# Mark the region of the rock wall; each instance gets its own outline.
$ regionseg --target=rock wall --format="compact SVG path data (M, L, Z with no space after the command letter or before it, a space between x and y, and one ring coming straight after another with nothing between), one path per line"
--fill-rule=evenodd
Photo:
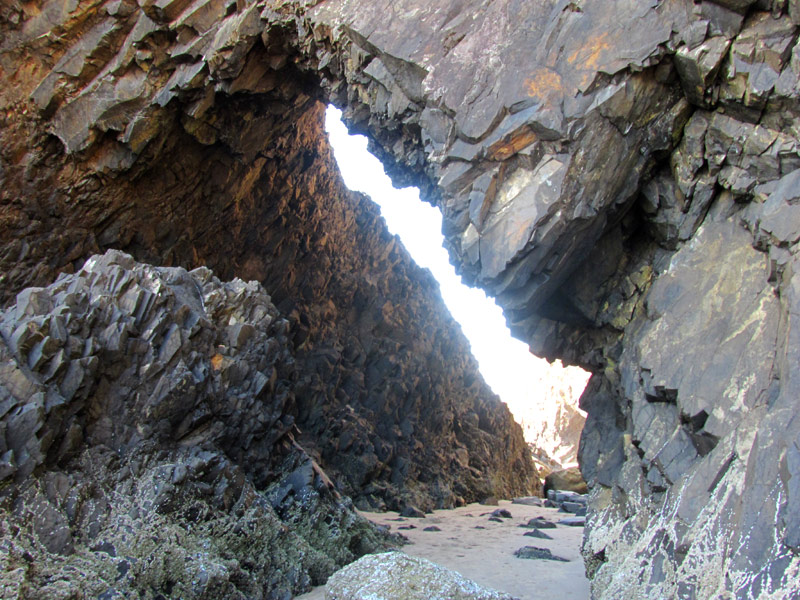
M157 268L136 263L129 255L111 251L89 259L81 270L45 288L29 288L18 295L15 303L0 313L0 515L0 596L10 599L25 598L284 598L321 582L336 569L365 553L386 547L390 541L356 513L314 461L294 441L296 429L290 416L296 372L288 337L289 327L258 283L221 282L207 269Z
M595 373L581 401L589 415L580 446L581 470L593 488L584 551L596 598L686 597L793 598L800 592L796 499L797 395L794 391L797 223L795 207L798 167L798 4L792 1L516 2L333 2L316 4L306 15L315 36L324 31L361 59L358 67L348 62L338 71L347 83L346 101L353 125L371 134L377 151L401 179L418 181L443 211L450 253L464 277L497 296L514 331L538 353L580 364Z
M274 14L264 4L219 2L137 4L125 2L44 3L40 8L14 3L4 9L2 167L3 178L0 261L5 302L26 285L46 285L57 273L72 272L92 253L115 247L153 265L209 266L224 280L235 276L261 281L290 325L289 337L297 367L293 390L296 400L287 410L301 431L298 440L360 506L399 508L408 502L424 509L478 500L488 495L506 496L534 492L539 486L520 431L504 406L480 378L464 337L443 306L434 280L416 266L386 228L369 199L346 190L339 177L323 128L324 107L318 75L298 67L289 21Z
M798 426L795 389L797 286L798 76L797 28L800 8L795 0L514 1L442 0L247 2L158 0L63 3L53 0L33 6L13 3L3 8L3 140L4 234L3 283L13 290L48 277L90 251L79 244L118 245L138 256L213 263L216 250L238 258L236 273L262 273L258 253L246 250L263 233L249 228L252 182L265 172L276 185L285 180L265 164L273 164L260 122L271 119L281 157L297 150L290 177L321 166L278 132L294 132L307 97L329 99L343 106L353 128L368 134L397 183L415 182L443 210L448 247L463 276L496 296L516 334L537 353L579 364L594 372L581 404L589 414L579 453L582 471L593 490L584 550L596 598L688 597L791 598L798 594ZM212 199L234 216L219 220L221 233L186 226ZM134 206L146 224L136 232L113 225L122 206ZM206 147L183 173L162 172L167 160ZM54 232L56 219L71 216L75 237ZM305 249L299 239L283 265L294 264ZM444 418L456 436L464 421ZM92 208L93 199L119 197ZM300 421L315 422L310 409Z

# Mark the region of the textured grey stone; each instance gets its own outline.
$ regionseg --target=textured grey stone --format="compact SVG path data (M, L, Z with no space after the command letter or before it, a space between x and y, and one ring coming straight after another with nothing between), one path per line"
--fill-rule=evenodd
M529 537L535 537L533 538L552 540L552 536L549 535L543 532L539 529L534 529L531 531L526 532L522 535Z
M722 61L730 46L730 40L722 36L707 39L695 47L685 46L678 51L675 56L675 63L688 99L696 104L705 105L705 92L709 85L715 78L721 66Z
M565 562L569 560L552 554L549 549L532 546L524 546L513 553L517 558L526 559L549 560Z
M283 321L261 286L239 280L223 284L206 269L191 273L179 268L157 268L139 264L118 250L90 258L81 270L47 287L19 295L20 303L0 312L0 335L5 341L22 328L15 345L23 351L14 356L0 343L0 469L3 531L18 530L26 533L2 538L13 556L25 554L37 567L19 580L44 598L58 595L51 581L65 593L96 597L105 591L107 572L118 554L129 564L115 581L119 595L137 595L145 589L173 589L186 598L236 597L265 585L281 594L296 593L367 551L385 548L381 534L355 514L324 473L293 440L293 422L286 416L293 365ZM279 377L272 392L252 396L249 380L264 370ZM52 354L54 344L77 348L76 354ZM181 570L169 567L170 553L180 557ZM39 341L28 351L29 332L39 332ZM229 344L231 319L241 325ZM53 369L48 361L69 362L69 367ZM1 567L4 582L12 566L5 561ZM148 299L144 306L138 301L121 302L120 297Z
M521 497L519 498L513 498L512 501L513 504L519 504L533 506L543 506L543 499L539 497Z
M511 600L511 596L482 587L453 571L448 570L424 559L413 557L397 552L365 556L331 576L326 586L325 595L326 600L367 600L376 598L416 600Z
M795 456L797 433L797 261L795 173L800 167L798 147L800 53L797 42L798 3L742 0L512 3L330 0L265 8L260 14L261 42L250 43L256 29L249 4L149 3L124 24L134 28L107 54L78 51L68 73L42 82L72 40L52 41L45 34L70 23L70 12L56 1L34 15L20 10L4 29L3 57L25 56L36 66L29 90L3 80L6 105L3 176L17 198L40 198L53 189L92 191L66 193L73 211L108 193L91 183L110 164L128 182L124 154L106 147L124 143L144 166L161 147L166 124L180 121L183 132L210 149L223 141L249 164L262 156L247 135L258 127L215 123L214 103L263 94L279 85L264 73L274 68L285 88L310 73L302 94L343 104L349 124L367 134L397 184L418 183L427 199L442 208L448 249L464 278L496 295L514 332L542 354L585 365L594 373L581 404L589 413L580 449L581 471L592 489L584 550L596 598L689 597L793 598L797 593ZM84 402L104 345L79 346L68 341L47 361L44 340L52 334L37 328L19 331L20 369L56 362L43 373L61 382L64 402ZM28 235L26 218L11 210L3 259L14 291L55 267L73 269L56 256L74 244ZM34 150L44 131L21 112L38 84L42 124L64 142L67 158ZM39 392L19 369L6 369L3 382L11 394ZM177 404L168 389L152 409L167 425ZM190 432L215 421L199 408L174 431ZM34 443L13 458L27 469L38 464L42 450ZM105 227L96 239L102 244L122 243L123 227ZM226 366L221 378L235 386L249 379L237 366ZM377 359L368 374L379 380L390 375L389 362ZM169 254L153 253L166 262L191 254L170 241ZM401 418L396 431L407 437L416 424ZM313 339L296 320L297 345ZM359 483L378 460L359 462ZM143 44L165 58L156 68ZM41 218L56 210L56 202L42 202ZM186 368L178 379L188 383L198 370ZM82 174L70 180L65 160ZM120 344L124 336L110 330L108 339ZM28 123L37 133L18 137ZM86 31L108 18L106 11ZM100 73L82 73L96 63Z

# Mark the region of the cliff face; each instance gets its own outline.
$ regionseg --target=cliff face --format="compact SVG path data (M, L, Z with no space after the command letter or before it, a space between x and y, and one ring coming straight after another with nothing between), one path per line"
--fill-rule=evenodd
M538 484L520 432L504 406L480 378L463 336L443 307L436 283L416 266L384 226L377 208L365 197L351 193L342 185L323 130L324 106L317 76L297 68L285 21L272 18L262 5L235 6L225 2L139 6L123 3L46 4L41 11L7 9L3 52L5 82L3 144L2 293L5 302L26 285L46 285L58 273L77 269L89 254L113 247L155 265L208 266L223 280L236 276L261 282L290 324L289 338L297 365L296 403L287 410L301 431L299 441L362 506L397 508L405 502L432 509L488 496L534 492ZM45 42L43 31L61 41Z
M442 305L437 286L388 232L371 200L345 190L323 133L324 97L317 75L298 66L287 19L264 15L264 5L211 2L138 5L124 2L5 3L0 10L0 204L0 295L4 304L0 385L0 517L10 553L0 558L4 597L139 594L143 597L287 597L323 580L339 566L388 542L354 514L345 493L363 507L442 507L483 498L533 493L540 486L520 429L480 377L465 339Z
M453 376L427 368L450 360L448 325L408 326L429 310L421 280L389 239L351 242L378 226L374 211L332 181L330 156L321 146L320 99L341 104L353 128L367 133L397 182L414 182L443 210L448 249L465 278L495 294L516 333L538 353L583 365L595 373L581 401L588 415L580 452L581 469L594 491L584 550L597 598L686 597L794 597L800 568L797 500L799 428L796 391L797 235L799 8L794 0L539 2L452 0L246 2L170 0L6 3L2 11L2 250L4 297L75 267L94 250L114 246L155 264L210 265L225 279L235 274L264 282L288 318L300 370L296 417L316 453L367 503L394 502L419 481L425 497L446 504L497 487L511 492L513 474L526 471L521 438L457 359ZM464 388L467 402L429 403ZM510 454L492 442L492 432L504 432ZM439 441L464 445L451 455ZM453 479L433 480L447 468Z
M311 24L335 24L332 37L369 55L358 68L343 67L352 122L372 134L378 151L402 177L420 180L443 211L450 253L465 277L496 295L515 331L538 353L578 363L595 372L581 403L588 414L579 460L593 491L584 551L597 598L687 597L792 598L798 594L797 498L798 397L795 390L797 285L798 74L797 28L800 10L795 2L744 1L578 2L409 2L322 2L310 11Z
M247 598L284 598L323 580L335 570L366 552L386 547L389 541L358 516L315 462L297 445L291 416L296 372L288 338L289 326L257 282L221 282L207 269L157 268L136 263L129 255L111 251L89 259L81 270L45 288L27 288L0 317L0 476L2 480L0 511L3 551L0 557L0 595L4 598L136 597Z

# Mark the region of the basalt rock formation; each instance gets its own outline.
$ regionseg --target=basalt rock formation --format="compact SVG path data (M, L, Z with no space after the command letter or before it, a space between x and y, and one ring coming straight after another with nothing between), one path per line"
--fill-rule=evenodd
M90 259L77 274L63 276L46 288L27 288L0 317L0 476L2 480L0 512L0 597L11 598L283 598L325 580L333 571L365 553L387 547L390 541L356 513L318 466L295 441L291 412L295 366L288 338L289 326L257 282L221 282L207 269L157 268L136 263L129 255L112 250Z
M343 250L378 218L351 196L352 209L329 201L343 197L315 174L333 167L321 146L318 100L341 104L353 129L366 133L397 183L414 183L443 211L448 249L464 277L497 297L515 333L540 354L583 366L594 373L581 402L588 415L579 458L591 495L584 551L596 598L794 598L800 586L800 421L797 416L797 272L800 86L799 5L796 0L545 0L540 2L459 0L298 1L154 0L43 0L37 3L10 2L1 9L3 235L0 259L7 296L74 268L95 249L122 248L140 259L162 264L210 265L225 279L233 275L262 280L292 324L298 362L306 363L296 417L301 428L322 440L335 417L359 438L340 461L325 440L315 451L355 489L368 480L384 482L363 493L367 502L395 501L395 486L420 479L427 494L446 504L462 493L455 481L485 488L486 464L499 459L490 434L505 417L483 408L480 384L463 377L428 380L416 343L437 357L444 335L425 339L401 315L415 306L384 274L407 269L383 243ZM370 389L398 398L433 397L454 381L460 388L475 386L465 418L452 409L404 426L400 411L390 432L373 429ZM460 474L440 492L417 474L448 461L440 443L464 445L450 465ZM319 289L341 289L348 303L327 306ZM395 439L405 462L390 462L380 442ZM349 384L339 361L364 365ZM486 460L472 472L473 449L484 444ZM512 469L505 470L495 485L510 489Z
M415 265L384 225L377 208L365 197L349 192L340 181L323 127L324 110L318 79L297 67L285 20L277 19L264 4L217 2L152 4L112 3L47 4L42 11L7 8L2 52L6 82L3 146L2 299L6 302L24 286L48 284L58 273L74 271L92 253L116 247L151 265L209 266L220 279L235 277L262 282L279 311L289 319L297 376L293 389L296 401L287 411L301 431L298 440L360 506L400 508L406 502L424 509L534 491L538 485L522 436L507 410L481 379L462 334L444 309L434 280ZM47 35L60 37L61 43L45 42Z

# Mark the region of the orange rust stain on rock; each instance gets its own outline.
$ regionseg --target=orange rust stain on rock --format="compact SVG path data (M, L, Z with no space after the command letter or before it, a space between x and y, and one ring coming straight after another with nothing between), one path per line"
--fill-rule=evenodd
M601 66L600 60L604 52L610 48L610 44L608 40L609 35L608 31L603 33L589 37L584 45L579 48L568 57L568 62L573 65L582 70L598 71Z
M530 127L526 126L520 128L489 147L488 152L488 156L490 160L497 160L501 161L506 160L521 150L532 144L537 140L537 136Z
M525 87L529 96L534 97L543 98L550 94L563 92L564 86L560 75L551 69L545 68L535 70L532 75L525 80Z

